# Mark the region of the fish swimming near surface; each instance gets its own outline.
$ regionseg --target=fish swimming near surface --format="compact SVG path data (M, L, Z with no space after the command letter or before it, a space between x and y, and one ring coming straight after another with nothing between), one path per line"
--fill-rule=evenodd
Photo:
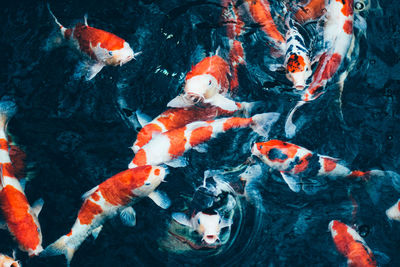
M219 107L225 110L231 110L229 111L237 110L237 106L234 101L226 97L229 95L231 70L229 64L224 59L217 55L207 57L192 67L191 71L186 74L185 80L184 93L177 96L166 105L169 107L188 107L198 103L200 104L204 103Z
M218 119L211 121L197 121L186 125L186 126L155 135L154 134L152 139L137 152L133 159L129 164L128 168L134 168L138 166L150 164L155 165L166 164L172 167L183 167L187 165L186 159L181 156L187 151L193 148L201 152L205 152L201 145L206 142L215 137L219 134L235 128L251 128L260 135L267 136L270 128L279 118L279 113L262 113L249 118L244 118L234 117Z
M2 254L0 254L0 267L21 267L20 262L15 260L15 255L12 256L14 257L12 258L6 255ZM13 253L15 254L15 252Z
M14 173L14 168L11 161L9 153L9 143L7 139L6 128L9 117L15 112L16 108L15 104L11 101L2 101L0 104L0 187L0 209L2 212L6 227L13 236L18 244L20 249L27 252L31 256L35 256L42 252L42 235L38 217L43 205L43 200L39 199L31 207L24 192L23 185Z
M41 256L53 256L63 254L66 256L68 267L75 252L86 238L92 234L96 239L102 228L105 221L119 214L123 223L128 226L134 227L136 223L136 217L135 212L131 206L143 197L149 197L158 205L163 208L168 208L170 204L169 199L163 194L155 190L164 179L167 174L167 169L163 167L146 165L136 168L123 171L111 177L83 195L84 202L78 214L78 217L70 232L60 238L48 247L42 252Z
M134 53L128 42L121 38L109 32L89 26L87 22L87 16L84 17L84 24L78 23L72 28L65 28L57 19L50 9L49 5L47 5L50 15L54 18L55 22L60 28L61 34L65 39L70 41L84 54L91 59L82 63L79 70L80 74L85 74L85 79L90 80L96 76L96 74L100 72L103 67L108 65L113 66L120 66L130 61L142 52Z
M327 156L320 155L300 146L279 140L269 140L271 141L255 143L251 149L251 153L273 169L279 171L282 177L292 191L298 192L302 189L306 191L310 189L306 188L310 183L318 185L323 177L334 179L337 178L360 178L371 184L367 189L373 201L377 200L379 196L379 186L390 180L390 185L399 181L400 177L397 173L390 171L373 170L367 171L351 170L343 164L338 159ZM317 181L312 179L317 177Z
M136 112L139 122L143 128L139 131L133 146L132 148L135 154L142 147L149 142L154 134L161 133L182 127L192 122L210 120L219 117L223 117L232 116L240 112L246 114L251 111L252 107L254 107L256 103L236 102L237 107L237 111L228 111L208 104L201 107L193 106L186 108L172 108L165 111L149 122L146 116L140 112Z
M364 240L354 229L345 224L341 222L336 220L332 220L329 224L329 228L334 242L338 251L344 256L348 259L348 266L355 267L373 267L378 266L373 253Z
M308 102L316 99L324 93L326 84L334 77L349 51L353 37L353 25L354 19L353 0L348 0L344 1L338 0L328 0L326 7L326 12L323 17L324 25L323 32L324 52L319 56L318 61L319 62L313 75L309 86L302 94L301 99L291 111L288 116L286 121L285 128L286 137L290 138L294 136L296 131L296 126L293 124L292 119L295 112L299 107Z

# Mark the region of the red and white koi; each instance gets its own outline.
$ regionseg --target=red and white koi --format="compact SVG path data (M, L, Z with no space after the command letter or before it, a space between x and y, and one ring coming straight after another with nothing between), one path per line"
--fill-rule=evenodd
M15 104L10 101L4 101L0 103L0 171L0 208L3 214L9 232L13 235L21 250L28 252L29 256L37 255L43 250L42 245L42 235L38 217L43 205L43 200L40 199L31 207L26 197L22 186L19 180L15 177L14 170L9 153L9 144L6 133L6 125L9 117L15 110Z
M400 198L393 206L386 210L386 214L389 219L394 220L400 221Z
M129 169L121 172L111 177L83 195L84 202L78 214L78 217L69 233L63 236L45 249L41 256L51 256L63 254L66 256L68 267L75 252L86 238L91 234L96 238L100 232L105 221L116 216L119 212L122 221L125 225L133 227L136 223L135 212L131 206L143 197L149 197L158 205L163 208L168 208L170 204L169 200L166 196L155 190L164 179L167 174L167 170L163 167L146 165L133 169Z
M136 112L139 122L143 123L143 128L139 131L132 148L135 154L142 147L150 141L154 134L161 133L182 127L195 121L200 121L211 120L217 117L225 117L233 115L239 111L248 112L253 105L253 103L241 102L242 103L236 102L237 107L237 111L228 111L221 108L210 105L206 105L203 107L192 106L187 108L175 108L169 109L162 113L150 122L146 122L146 119L140 113Z
M271 9L268 0L245 0L244 3L249 13L255 22L261 26L261 30L266 34L271 44L273 49L280 53L284 51L285 41L283 36L278 29L275 23L271 14Z
M324 14L325 10L325 4L326 0L309 0L305 5L299 6L297 11L295 14L295 19L301 23L305 23L309 21L315 20L319 18Z
M336 220L332 220L329 224L329 229L331 232L332 237L338 251L344 256L348 259L348 266L355 267L374 267L378 265L373 254L371 250L367 245L363 238L351 227L341 222Z
M320 155L300 146L279 140L272 140L265 142L255 143L252 147L251 151L253 155L258 157L266 164L273 169L279 171L282 177L292 191L298 192L302 189L303 179L311 179L314 177L320 178L324 177L331 178L361 178L368 181L375 177L381 178L389 176L393 179L399 180L399 175L394 172L389 171L373 170L364 172L356 170L352 171L347 167L339 162L339 160L328 156ZM370 191L369 194L378 194L374 191ZM371 188L367 190L379 190L376 188ZM371 195L374 201L375 195Z
M228 94L230 86L230 67L228 63L218 55L215 55L210 57L206 57L194 66L189 73L187 73L185 80L184 94L179 95L167 104L168 107L188 107L198 103L204 103L219 107L223 109L233 111L238 109L234 101L226 97Z
M223 218L217 211L210 209L208 210L202 211L195 213L188 219L184 213L173 213L172 218L179 223L188 227L195 231L202 236L202 241L209 245L212 245L219 241L219 237L221 230L226 227L230 227L232 224L232 220Z
M224 118L211 121L198 121L190 123L183 127L175 129L156 135L145 145L138 151L128 167L133 168L138 166L150 164L153 165L167 164L173 167L181 167L186 166L186 162L180 157L187 151L194 148L202 152L200 145L215 137L219 134L235 128L245 128L250 127L256 132L267 137L270 126L279 118L279 113L266 113L258 114L249 118L242 118L236 117Z
M13 258L10 257L6 255L0 254L0 267L19 267L21 266L19 262L15 260L15 255L13 255Z
M48 4L48 9L51 15L54 19L56 23L60 28L61 33L66 40L70 40L81 52L89 57L93 62L86 62L85 71L87 72L85 76L86 80L90 80L95 77L98 72L100 72L103 67L107 65L116 66L120 66L135 58L138 55L142 52L134 53L129 44L123 39L109 32L89 26L87 23L87 16L84 17L84 24L78 23L72 28L65 28L57 19L50 9Z

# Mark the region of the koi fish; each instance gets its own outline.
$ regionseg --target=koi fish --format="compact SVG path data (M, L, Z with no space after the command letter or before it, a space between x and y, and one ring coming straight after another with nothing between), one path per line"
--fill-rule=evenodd
M6 133L6 127L8 119L15 111L16 107L14 103L10 101L0 102L0 180L0 208L3 214L7 228L13 236L18 244L21 250L28 252L29 256L38 255L43 249L41 245L42 241L42 235L38 217L43 205L43 200L40 199L31 207L25 195L23 187L18 179L15 177L14 170L9 153L9 144Z
M325 10L325 1L327 0L309 0L305 5L301 6L299 6L298 10L295 14L295 19L301 23L305 23L309 21L315 20L322 16L324 14Z
M242 111L246 113L254 106L254 103L240 102L242 103L237 102L237 111L227 111L215 106L207 105L204 107L200 107L194 106L186 108L175 108L169 109L162 113L150 122L147 122L147 118L137 111L136 113L139 122L143 127L138 133L132 149L136 155L139 149L149 142L154 134L161 133L182 127L189 123L196 121L210 120L219 117L231 116L238 111Z
M15 258L15 254L12 258L6 255L0 254L0 267L20 267L19 261L16 261Z
M386 214L389 219L400 221L400 198L393 206L386 210Z
M90 80L96 76L96 74L100 72L103 67L107 65L116 66L121 66L126 63L135 58L135 56L139 55L141 52L134 53L129 44L123 39L113 34L100 29L95 28L88 25L86 14L84 18L84 24L78 23L72 28L65 28L58 20L50 9L49 5L47 5L50 15L54 18L55 22L60 28L61 33L65 40L69 40L84 54L89 57L92 61L88 61L82 64L82 71L86 72L85 79Z
M188 227L197 232L202 236L202 241L209 245L212 245L218 241L221 229L232 226L232 220L222 218L222 216L216 211L212 209L207 210L195 213L188 219L184 213L173 213L172 218L179 223Z
M285 41L283 35L279 31L272 17L271 13L271 9L268 0L245 0L244 3L248 12L256 23L257 23L261 26L261 30L266 34L269 40L272 44L274 49L279 52L284 51L284 45Z
M391 171L372 170L364 172L357 170L353 171L341 163L339 159L333 158L328 156L320 155L300 146L290 143L278 140L269 140L271 141L256 143L252 146L251 153L273 169L279 171L282 177L292 191L298 192L302 189L307 190L304 186L308 185L302 181L305 179L312 181L313 176L320 179L324 177L331 178L336 178L340 177L349 178L362 178L369 183L374 177L382 178L388 176L397 182L400 176L396 173ZM377 195L379 190L377 184L367 189L373 201L377 199ZM313 181L315 184L319 181ZM382 179L378 179L382 183Z
M371 250L367 245L363 238L353 229L347 225L341 222L336 220L332 220L329 224L329 228L331 232L332 237L338 251L344 256L348 259L348 266L357 267L372 267L377 265L375 258Z
M340 0L329 0L329 1L326 7L327 10L324 17L325 24L323 34L326 50L319 58L319 62L312 78L310 85L302 94L301 99L291 111L287 118L285 126L285 132L287 137L290 138L295 135L296 127L292 121L293 116L295 112L299 107L308 102L316 99L324 93L324 89L327 83L335 74L341 65L349 50L353 37L353 25L354 19L353 0L348 0L344 1Z
M155 165L166 164L173 167L181 167L186 166L187 162L181 157L184 153L192 148L196 149L200 152L203 152L201 145L220 134L234 128L244 128L249 127L261 135L267 136L271 126L279 117L279 113L266 113L258 114L249 118L244 118L234 117L218 119L213 121L197 121L186 125L186 126L155 135L151 140L138 151L128 166L130 168L134 168L138 166L150 164Z
M228 94L230 83L229 77L230 75L230 67L227 62L218 55L205 58L195 65L187 75L186 74L185 81L184 94L179 95L167 104L168 107L188 107L198 103L205 103L213 105L229 111L237 110L237 107L234 101L226 97Z
M113 176L92 189L83 195L84 202L78 214L78 217L69 233L63 236L49 246L42 252L41 256L53 256L63 254L66 256L68 267L75 252L86 238L92 234L96 239L102 228L105 221L116 216L119 212L122 222L126 225L132 227L136 225L136 218L134 209L131 206L143 197L149 197L158 205L163 208L168 208L170 204L169 200L166 196L155 190L164 179L167 174L167 170L163 167L146 165L133 169L129 169L121 172Z

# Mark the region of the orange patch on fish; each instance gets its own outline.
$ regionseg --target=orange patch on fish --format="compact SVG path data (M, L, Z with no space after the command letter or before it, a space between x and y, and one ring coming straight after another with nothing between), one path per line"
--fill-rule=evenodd
M349 20L346 20L343 26L343 30L348 34L352 34L353 30L353 21Z
M146 151L144 149L140 149L136 154L132 161L135 165L140 166L146 165L147 161Z
M348 16L352 15L353 13L353 5L354 1L352 0L336 0L337 2L341 2L343 4L343 8L341 10L342 14L347 17Z
M96 192L94 192L91 196L94 201L99 201L100 199L100 197L98 193Z
M72 230L67 234L65 235L67 236L71 236L72 234Z
M296 54L292 54L289 58L288 62L287 63L287 71L292 73L305 71L304 70L305 64L304 58L301 56Z
M153 133L160 132L162 132L162 128L156 124L151 123L144 126L139 132L137 136L137 141L136 145L140 147L144 146L146 144L151 140Z
M324 13L325 9L325 0L310 0L308 4L297 11L295 15L296 19L300 22L303 23L309 20L314 20L320 17Z
M165 133L166 135L169 139L170 140L170 144L168 152L171 156L172 158L176 158L182 155L185 151L185 145L187 141L185 134L186 127L182 127Z
M117 206L118 205L125 205L129 203L134 196L132 190L137 188L143 185L146 180L149 176L153 166L146 165L144 166L140 166L133 169L129 169L119 173L113 176L100 184L98 189L103 197L109 204Z
M325 158L323 163L324 165L324 169L326 172L330 172L336 168L337 163L333 160L331 159Z
M157 177L160 173L160 169L156 169L154 172L154 173Z
M200 127L192 131L189 142L192 147L196 146L207 141L211 138L213 132L213 128L212 126L208 126L206 127Z
M12 163L3 163L2 165L1 163L2 175L5 176L9 177L14 178L16 179L14 173L14 167L13 169Z
M95 203L90 200L86 200L83 204L78 214L78 218L81 224L88 225L90 224L95 216L102 213L103 211L102 207L99 205Z
M229 130L233 128L238 128L245 127L249 126L253 122L252 118L245 118L234 117L227 119L223 124L223 131L225 131Z
M3 215L6 222L9 230L14 235L20 246L27 250L28 249L34 250L40 243L40 238L39 234L37 230L38 227L35 222L32 216L29 212L30 207L25 195L14 187L10 185L6 185L0 192L0 204Z
M25 163L26 155L24 151L17 146L13 145L10 145L9 154L14 170L15 177L19 179L23 178L26 176L25 169Z
M270 141L263 143L259 143L263 145L263 149L267 150L265 153L266 156L268 151L273 148L277 148L281 150L281 152L288 156L288 158L294 158L299 148L298 146L290 143L284 142L280 140L270 140Z
M6 139L2 138L0 138L0 149L8 152L8 141Z
M294 173L297 174L302 172L306 170L309 164L309 163L308 159L313 156L312 155L310 152L309 154L307 154L301 159L300 163L296 165L294 169Z

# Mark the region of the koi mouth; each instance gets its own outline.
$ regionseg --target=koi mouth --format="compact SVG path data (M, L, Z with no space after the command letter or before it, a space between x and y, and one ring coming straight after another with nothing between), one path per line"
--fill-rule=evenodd
M187 93L185 96L185 98L193 104L202 103L203 103L205 99L204 96L198 95L200 94L191 93Z
M206 235L206 236L202 238L202 242L203 240L206 244L210 245L220 241L218 237L219 236L213 235Z

